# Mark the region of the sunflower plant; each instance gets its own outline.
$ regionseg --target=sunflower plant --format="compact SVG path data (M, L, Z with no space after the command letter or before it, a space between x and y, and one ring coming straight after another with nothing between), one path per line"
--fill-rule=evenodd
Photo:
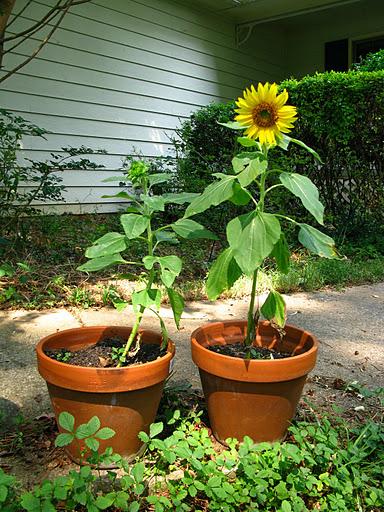
M132 293L131 302L136 318L129 337L124 347L114 352L113 358L117 360L117 366L122 366L127 362L127 357L136 353L140 346L140 325L144 314L147 309L153 312L159 320L163 339L161 348L167 348L168 333L164 322L159 313L160 305L164 296L167 297L172 309L175 323L178 328L184 306L183 296L173 288L175 280L182 270L182 261L176 254L161 255L160 250L165 244L177 245L179 238L192 239L205 238L216 239L215 235L193 220L182 217L170 224L161 224L161 214L165 211L166 205L171 203L181 205L191 202L198 194L194 193L169 193L161 195L154 193L155 186L173 179L172 173L153 173L151 163L141 159L128 162L124 175L107 178L105 182L118 182L129 187L129 192L123 190L112 196L130 201L130 205L120 217L121 232L109 232L98 239L86 250L85 255L89 260L77 269L86 272L96 272L115 265L139 268L142 288ZM130 249L134 239L144 242L146 254L136 262L130 259ZM130 303L121 302L115 305L121 310Z
M247 321L247 333L244 343L250 347L255 338L260 313L282 333L286 318L286 310L283 296L272 288L261 308L256 300L256 294L258 273L266 258L273 258L279 270L284 273L289 271L290 251L280 222L290 223L299 229L298 238L302 245L313 253L326 258L338 258L333 239L313 226L298 221L291 216L266 211L266 198L279 187L283 187L299 199L320 225L324 225L324 208L319 199L318 189L308 177L275 168L268 163L270 151L287 150L291 144L300 145L321 163L319 155L301 141L286 135L293 129L297 116L296 107L287 104L288 94L286 90L279 93L277 84L259 84L257 90L252 84L236 102L236 115L233 122L219 124L244 132L236 138L243 150L232 159L232 174L214 173L216 181L207 186L205 190L190 203L185 212L186 219L226 201L239 205L251 204L251 210L230 220L226 227L228 247L223 250L211 267L206 284L207 296L214 301L225 289L229 289L242 274L253 278Z

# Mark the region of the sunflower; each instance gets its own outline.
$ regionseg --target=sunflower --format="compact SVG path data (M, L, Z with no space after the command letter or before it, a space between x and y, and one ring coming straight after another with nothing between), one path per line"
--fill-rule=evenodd
M276 83L271 84L267 83L264 85L259 82L257 91L252 84L250 89L246 89L243 94L243 98L240 96L236 102L237 109L235 109L236 115L235 120L246 128L244 135L252 139L258 138L261 144L276 145L276 139L281 137L282 133L286 133L290 132L297 117L296 107L285 105L288 99L288 94L286 90L279 94Z

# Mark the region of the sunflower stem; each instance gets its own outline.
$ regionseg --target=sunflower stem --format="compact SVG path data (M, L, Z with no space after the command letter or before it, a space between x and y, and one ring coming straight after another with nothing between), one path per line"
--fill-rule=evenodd
M253 278L250 302L248 311L247 322L247 333L244 341L245 345L249 347L255 341L258 319L260 314L259 309L259 301L257 301L257 306L255 312L255 305L259 267L257 267L253 274ZM261 175L259 184L260 196L255 211L262 212L264 211L264 200L266 193L266 186L267 170ZM262 151L267 161L269 147L265 143L262 147Z

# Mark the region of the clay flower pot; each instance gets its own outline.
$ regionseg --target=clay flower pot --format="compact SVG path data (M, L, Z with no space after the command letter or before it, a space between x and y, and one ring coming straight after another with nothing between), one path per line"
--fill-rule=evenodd
M204 325L193 332L191 336L193 361L199 368L202 385L207 405L212 430L217 440L224 444L227 438L232 437L242 440L245 435L250 436L255 442L276 441L283 439L295 412L308 373L314 368L318 349L318 340L307 332L290 325L285 326L286 336L282 345L282 351L296 354L295 357L273 360L245 360L215 353L205 348L213 345L238 343L245 338L247 321L223 321ZM278 340L277 333L268 322L260 322L255 345L271 348L277 345Z
M117 433L110 439L100 442L100 454L109 446L117 453L129 459L135 458L143 444L138 438L138 432L143 431L148 432L150 424L154 421L163 390L164 381L168 377L175 351L174 344L170 341L167 348L167 354L157 360L132 367L116 368L98 368L74 366L50 358L44 353L48 349L67 348L71 350L77 350L93 344L106 337L121 336L127 339L132 329L128 327L96 327L75 328L58 332L42 339L36 347L39 373L46 381L56 419L62 411L66 411L75 416L75 426L88 422L91 417L96 416L100 419L102 427L110 427ZM161 343L161 334L148 330L141 330L142 343ZM79 462L79 447L72 443L67 449L68 454L74 461Z

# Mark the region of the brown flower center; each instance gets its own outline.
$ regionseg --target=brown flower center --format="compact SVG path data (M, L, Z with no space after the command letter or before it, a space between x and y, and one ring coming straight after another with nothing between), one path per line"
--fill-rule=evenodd
M274 126L278 118L277 112L274 106L268 103L264 102L257 105L252 111L252 116L254 121L257 126L261 127L266 128Z

